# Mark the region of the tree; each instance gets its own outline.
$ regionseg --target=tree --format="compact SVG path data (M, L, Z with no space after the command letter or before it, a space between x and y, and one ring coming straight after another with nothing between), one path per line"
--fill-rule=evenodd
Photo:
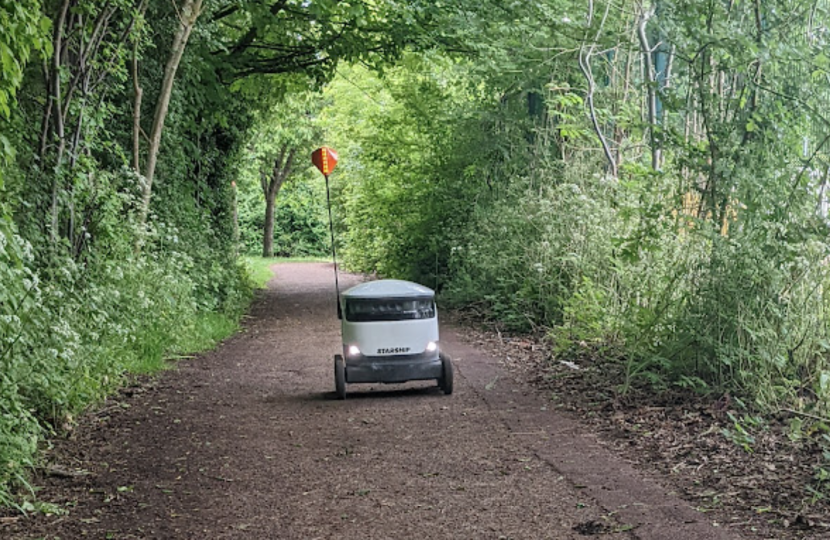
M274 215L275 201L281 187L292 171L294 161L298 148L285 141L279 148L277 155L271 163L270 170L264 168L260 170L261 180L261 185L266 204L265 215L265 224L263 234L263 248L262 253L263 257L273 257L274 251L273 247L274 231Z
M321 104L321 95L314 93L306 93L287 96L259 118L258 124L251 134L251 141L248 147L250 166L254 168L259 181L259 185L265 200L265 212L262 242L262 253L264 257L272 257L274 253L274 232L276 198L284 184L297 168L296 158L300 155L311 155L312 143L320 138L320 131L316 124L316 116ZM303 169L309 168L307 163Z
M172 41L168 58L164 70L164 74L160 91L157 99L148 143L147 158L142 187L142 200L138 223L143 226L146 222L150 201L162 134L170 103L174 82L182 57L195 24L202 12L202 0L183 0L181 7L176 4L176 12L179 24ZM136 115L140 115L138 108L141 102L139 88L137 88L136 109ZM134 138L139 135L134 131Z
M114 76L118 73L126 44L139 16L139 2L131 0L119 0L103 4L86 0L62 0L56 4L52 25L51 57L44 65L42 84L47 92L40 113L42 118L37 151L37 163L49 181L49 234L53 245L62 236L76 246L75 228L76 214L71 194L75 187L73 174L86 145L90 130L89 124L96 121L95 114L90 113L106 94ZM68 213L61 224L62 208L68 208Z
M0 0L0 273L4 285L0 289L0 402L8 413L0 421L0 504L12 504L15 485L23 485L41 436L70 423L73 416L101 398L131 369L159 364L167 353L210 344L215 328L232 328L250 293L244 270L236 263L233 180L240 180L240 233L245 234L251 193L256 194L257 216L264 214L258 176L260 167L269 174L266 194L278 226L275 243L297 245L297 253L318 254L326 242L319 182L289 181L302 178L301 157L309 152L315 107L290 105L293 91L302 94L331 77L338 61L350 60L378 66L418 41L439 10L429 2L257 0L180 0L157 2L146 0ZM33 61L40 51L44 62Z
M403 3L385 1L365 1L343 2L335 0L316 0L312 2L302 2L295 0L246 0L225 2L213 14L210 20L221 29L220 47L210 51L222 80L229 82L253 75L299 73L319 81L329 79L338 61L357 61L379 65L397 57L404 47L426 42L426 28L432 25L442 10L431 2L412 1Z
M323 112L337 128L343 163L335 196L348 210L342 222L345 261L354 268L443 286L449 298L516 328L545 328L565 350L573 342L605 343L622 349L630 379L641 376L655 383L736 390L762 406L775 406L796 396L821 395L807 406L830 410L830 364L822 351L830 333L826 314L830 281L826 268L828 226L825 214L829 173L830 122L826 114L828 2L699 2L688 0L578 2L563 0L503 4L454 2L444 15L441 33L463 48L407 56L380 79L346 71L327 90L336 106Z

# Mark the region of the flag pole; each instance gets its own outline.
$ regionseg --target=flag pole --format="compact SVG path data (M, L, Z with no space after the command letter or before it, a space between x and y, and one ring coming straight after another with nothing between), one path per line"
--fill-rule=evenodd
M329 181L329 175L324 175L326 184L327 205L330 229L331 247L332 257L334 266L334 270L336 293L336 302L338 319L342 319L342 314L340 302L340 297L339 280L334 231L333 226Z

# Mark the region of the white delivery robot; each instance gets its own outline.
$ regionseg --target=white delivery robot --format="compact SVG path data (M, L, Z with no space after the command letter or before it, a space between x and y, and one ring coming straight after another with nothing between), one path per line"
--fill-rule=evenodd
M337 354L334 359L335 385L338 398L346 399L346 383L399 383L417 380L436 380L440 389L449 396L453 390L453 368L450 358L440 351L438 321L433 290L409 281L387 279L362 283L341 294L340 305L343 355Z

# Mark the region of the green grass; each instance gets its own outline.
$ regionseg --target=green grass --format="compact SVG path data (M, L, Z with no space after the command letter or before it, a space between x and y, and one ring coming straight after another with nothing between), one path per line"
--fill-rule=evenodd
M273 272L270 267L276 263L291 262L326 262L329 260L324 257L315 257L269 258L258 256L244 256L243 258L249 270L256 287L262 289L273 276Z
M243 258L256 288L262 289L273 276L273 272L270 267L276 262L276 259L270 258L250 256L245 256Z
M239 329L238 321L225 313L205 312L199 314L174 336L170 336L167 328L159 328L157 333L151 332L142 336L138 349L126 363L127 371L136 374L152 374L176 365L172 361L212 349L223 340L232 335ZM268 258L245 255L244 260L255 286L261 290L274 275L272 268L274 264L282 262L325 262L326 258L312 257L280 258Z
M183 356L204 352L212 349L222 341L236 332L239 328L238 321L233 317L223 313L205 312L198 315L189 329L179 340L169 353L165 355L165 361L174 360Z
M140 350L133 360L128 363L127 371L137 374L152 374L174 366L172 361L212 349L219 343L236 332L239 328L238 321L227 314L212 312L198 313L195 319L173 338L173 343L166 329L159 329L158 336L143 335ZM282 262L324 262L328 259L317 257L271 258L244 256L244 260L256 288L264 288L274 274L272 268L274 264Z
M235 333L239 327L237 320L227 314L212 312L204 312L198 314L186 327L174 336L161 332L157 334L143 336L138 351L133 352L125 367L128 372L135 374L154 374L158 372L175 366L175 360L186 358L192 355L213 349L220 342Z
M190 343L186 343L182 348L185 352L185 354L203 352L213 348L224 339L232 335L238 330L239 326L237 320L226 314L209 312L200 315L195 322L195 330Z

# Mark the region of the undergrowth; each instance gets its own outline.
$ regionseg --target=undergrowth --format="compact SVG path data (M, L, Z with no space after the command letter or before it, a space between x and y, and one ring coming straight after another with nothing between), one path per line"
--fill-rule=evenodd
M826 316L830 278L822 235L828 226L817 221L809 203L790 209L802 217L782 226L774 212L774 196L755 202L763 209L726 231L707 222L681 214L671 200L672 179L655 177L651 184L617 181L575 166L556 174L551 167L542 167L531 177L516 182L509 194L480 207L465 242L453 248L444 300L450 306L468 306L509 329L547 333L556 358L568 359L576 344L610 352L626 364L618 385L622 392L642 382L658 390L678 386L720 395L726 392L744 398L750 408L774 412L786 406L824 416L830 411L830 333Z
M235 331L239 318L247 307L254 285L246 269L227 254L223 262L207 263L181 250L170 249L159 242L149 242L140 256L127 249L120 258L91 259L80 265L67 257L47 267L58 271L36 271L31 246L17 234L9 221L0 220L0 347L0 504L24 510L20 501L35 494L27 479L38 463L38 451L47 438L70 430L78 415L116 389L132 373L154 373L169 366L170 359L208 349ZM215 249L212 255L221 257L221 251Z

